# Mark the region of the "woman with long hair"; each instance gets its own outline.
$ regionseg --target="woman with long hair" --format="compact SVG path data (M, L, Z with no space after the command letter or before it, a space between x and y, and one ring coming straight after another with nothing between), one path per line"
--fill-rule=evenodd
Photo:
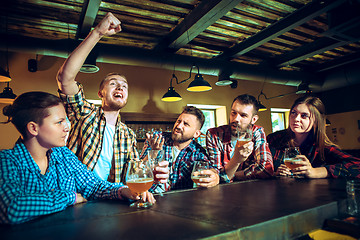
M27 92L16 98L12 105L5 106L2 113L8 117L8 121L14 124L21 136L12 149L0 151L0 223L11 224L25 222L40 216L64 210L68 206L94 199L121 199L125 198L138 199L137 195L132 193L123 183L112 183L102 180L89 171L65 145L67 135L69 127L66 121L66 114L63 104L59 98L51 94L43 92ZM148 201L154 201L153 195Z
M297 176L303 176L309 178L343 177L348 178L360 178L360 159L352 156L340 150L337 145L330 141L326 133L326 129L325 106L319 98L312 96L305 96L297 99L291 108L289 116L289 125L288 129L280 131L270 134L267 138L271 152L273 156L275 175L286 176L292 175ZM285 148L298 147L301 154L296 156L296 163L300 165L291 171L284 163L284 156Z

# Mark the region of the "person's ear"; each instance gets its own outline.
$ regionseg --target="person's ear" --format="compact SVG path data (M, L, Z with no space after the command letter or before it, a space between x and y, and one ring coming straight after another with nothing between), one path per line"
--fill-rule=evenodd
M200 130L196 130L194 134L194 138L196 139L197 138L201 135L201 131Z
M253 116L251 122L251 124L255 124L255 123L259 118L260 117L256 114L254 115Z
M31 121L27 123L27 129L30 135L35 136L39 135L38 134L39 128L38 124L32 121Z
M102 90L99 90L98 92L98 96L101 98L103 98Z

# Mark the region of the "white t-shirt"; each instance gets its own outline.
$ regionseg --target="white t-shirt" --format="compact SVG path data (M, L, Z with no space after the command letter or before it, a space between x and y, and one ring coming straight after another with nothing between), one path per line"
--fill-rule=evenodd
M176 159L178 156L180 152L180 151L177 147L173 146L172 145L172 150L171 154L172 152L173 162L177 161L176 160Z
M100 155L98 160L93 170L94 173L99 177L104 180L107 180L110 172L113 155L113 145L115 130L115 126L106 123L103 139L102 147Z

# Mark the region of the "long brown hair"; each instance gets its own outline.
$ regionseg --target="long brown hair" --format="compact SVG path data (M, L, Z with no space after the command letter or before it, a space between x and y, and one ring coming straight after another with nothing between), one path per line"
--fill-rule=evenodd
M312 116L314 116L314 124L312 128L312 132L315 139L315 145L318 147L321 159L324 160L324 150L325 146L335 145L334 143L330 141L330 140L326 134L326 122L325 107L323 103L318 97L310 96L304 96L299 98L294 102L294 103L291 108L291 111L297 106L300 104L305 104L307 105ZM289 130L292 132L290 128L289 126Z

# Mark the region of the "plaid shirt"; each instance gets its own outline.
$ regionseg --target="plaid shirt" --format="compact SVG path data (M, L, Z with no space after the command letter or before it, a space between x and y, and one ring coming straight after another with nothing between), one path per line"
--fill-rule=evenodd
M325 167L332 178L336 178L340 177L351 178L360 178L360 159L352 156L342 151L334 145L329 146L325 146L324 151L324 155L325 161L322 160L320 155L319 150L316 146L312 136L310 135L306 140L300 147L300 152L307 157L311 164L313 168L321 167ZM269 143L270 149L273 156L275 171L283 162L285 148L289 147L290 136L286 130L282 130L271 134L267 137Z
M248 159L241 163L237 171L242 170L244 171L244 174L247 179L262 178L270 178L273 174L273 164L272 157L268 145L266 141L265 133L262 127L254 125L253 128L253 136L252 140L254 143L254 149ZM225 171L225 166L231 159L230 155L234 147L231 142L231 130L230 125L224 125L216 128L212 128L207 131L206 142L207 150L211 161L214 161L217 167L220 171L220 177L222 182L228 182L232 179L229 179Z
M171 133L167 132L161 133L165 140L164 142L163 149L165 153L165 161L169 161L169 180L167 184L154 184L150 190L150 192L157 193L172 190L193 188L194 185L191 179L191 175L195 160L196 161L209 161L205 149L193 139L187 147L183 148L175 160L172 155L173 141L171 137ZM144 145L141 158L145 157L148 153L151 148L147 140ZM160 132L155 133L160 135Z
M85 98L82 85L78 83L79 91L76 95L72 96L63 94L59 91L60 96L64 103L68 118L71 124L71 128L67 145L78 157L90 170L93 170L99 158L101 152L106 121L102 108L94 105L85 100ZM119 114L115 128L114 143L114 153L112 161L112 166L109 177L109 181L114 182L124 182L126 173L126 164L129 159L138 158L138 153L136 150L136 138L134 132L123 123L122 124L120 116Z
M120 183L111 183L99 179L81 163L73 153L68 148L64 147L53 148L47 152L49 163L48 169L44 175L41 174L40 169L21 140L18 140L13 149L0 151L0 223L19 223L31 220L39 216L61 211L70 205L74 204L76 200L76 193L80 193L85 198L89 200L94 199L116 199L120 198L119 191L124 185Z

